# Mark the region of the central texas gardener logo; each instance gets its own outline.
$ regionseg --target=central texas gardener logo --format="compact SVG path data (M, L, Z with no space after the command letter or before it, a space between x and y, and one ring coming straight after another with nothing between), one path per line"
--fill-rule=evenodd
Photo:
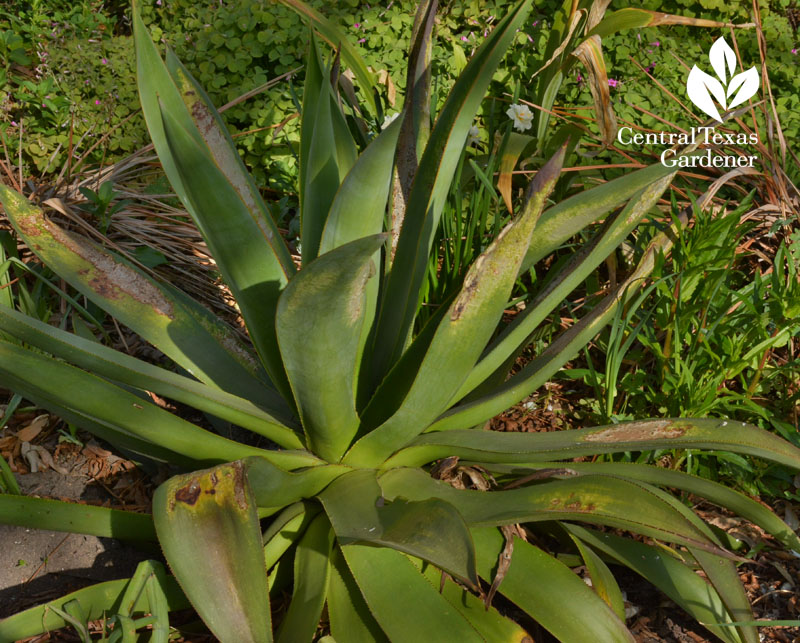
M723 111L731 109L743 103L758 91L759 83L759 74L755 67L735 75L737 64L735 52L721 36L713 44L709 53L710 62L717 78L703 71L694 64L687 80L687 93L692 102L705 113L721 123L723 120L715 102L721 106Z

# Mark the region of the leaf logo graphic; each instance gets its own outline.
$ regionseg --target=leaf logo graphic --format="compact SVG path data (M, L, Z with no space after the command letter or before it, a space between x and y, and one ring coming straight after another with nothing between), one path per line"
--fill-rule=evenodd
M721 123L723 120L715 102L721 106L724 112L741 104L757 93L759 85L759 74L755 67L734 76L737 65L735 53L722 36L712 46L709 53L710 62L717 78L703 71L694 65L687 80L687 93L691 101L705 113Z

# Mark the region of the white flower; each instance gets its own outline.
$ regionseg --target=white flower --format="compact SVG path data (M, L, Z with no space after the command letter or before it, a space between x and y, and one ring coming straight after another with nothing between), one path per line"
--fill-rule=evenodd
M384 121L381 127L382 130L387 128L394 120L398 118L400 114L398 113L394 113L396 114L388 115L386 116Z
M480 143L480 131L476 125L471 126L468 134L467 145L476 145Z
M514 128L520 131L524 131L530 129L532 125L533 114L527 105L512 104L506 113L514 122Z

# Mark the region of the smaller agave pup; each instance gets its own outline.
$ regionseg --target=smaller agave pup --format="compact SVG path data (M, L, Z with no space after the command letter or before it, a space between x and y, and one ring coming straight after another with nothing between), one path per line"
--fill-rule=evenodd
M23 240L57 274L165 353L185 374L146 363L0 306L0 383L126 451L184 470L156 490L152 516L0 494L0 517L4 522L161 543L172 577L156 563L144 564L134 578L98 585L0 621L0 640L11 641L69 624L105 617L109 641L134 641L136 628L151 627L149 641L168 641L170 611L192 606L222 642L310 641L323 634L328 641L527 641L528 633L508 615L511 602L563 642L631 641L620 590L607 565L625 565L648 579L724 642L759 641L751 622L752 616L731 555L712 528L663 488L686 490L739 513L797 552L800 542L790 528L759 503L716 483L675 471L634 464L574 462L575 457L664 447L729 450L800 468L800 449L749 425L706 419L654 420L548 433L502 434L481 430L486 421L537 389L607 323L628 291L649 274L657 253L670 248L668 235L656 236L629 278L513 377L505 378L519 350L537 327L631 232L668 186L675 172L658 164L553 204L548 201L566 152L563 147L538 171L512 221L478 257L454 292L420 329L416 322L435 232L476 111L507 48L528 16L532 1L522 0L496 26L459 77L431 130L426 127L431 36L436 2L423 2L417 16L409 62L409 91L402 114L359 153L347 120L359 115L344 108L314 40L306 69L300 148L302 268L297 271L269 210L242 164L224 124L204 92L172 53L163 60L134 12L139 88L146 121L164 170L204 236L246 322L252 346L244 346L198 303L104 249L59 229L35 206L5 186L0 189L3 207ZM587 225L608 214L605 225L508 325L501 319L518 275ZM277 448L258 448L208 432L137 395L148 390L269 438ZM380 123L369 91L370 75L351 49L340 50L368 97L362 114ZM296 0L289 0L325 38L337 41L330 24ZM591 588L556 555L578 556L591 575ZM277 596L291 596L273 618L269 601ZM568 37L588 38L589 27Z

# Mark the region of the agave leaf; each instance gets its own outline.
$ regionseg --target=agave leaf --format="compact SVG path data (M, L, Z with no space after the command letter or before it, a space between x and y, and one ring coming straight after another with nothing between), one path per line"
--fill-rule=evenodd
M359 83L363 97L373 114L377 114L377 108L374 95L375 81L358 51L332 22L320 14L311 6L300 0L278 0L309 21L310 25L335 49L341 49L341 56L350 67Z
M549 461L605 453L650 450L662 448L694 448L730 451L749 455L780 463L795 469L800 469L800 449L770 433L746 423L709 418L705 419L664 419L626 422L613 425L557 432L516 434L466 430L428 433L416 438L413 446L403 450L386 463L385 467L402 466L418 466L436 459L455 455L472 461L516 463Z
M557 337L543 352L512 377L497 385L482 396L453 408L429 427L426 431L438 431L478 425L523 399L543 384L597 334L613 317L617 309L631 292L642 286L644 280L652 271L657 256L671 248L673 238L672 231L657 234L647 247L635 270L614 290L607 295L583 318Z
M0 198L7 215L22 239L41 260L80 292L154 345L197 378L207 383L255 401L263 399L268 404L270 399L260 365L241 345L231 329L221 323L206 309L172 287L158 283L127 262L86 239L71 234L46 219L41 210L28 202L22 195L0 184Z
M133 32L136 54L137 84L143 113L149 134L165 173L176 194L183 203L187 203L187 192L176 169L175 162L168 147L160 112L160 103L175 114L182 114L187 118L185 105L177 88L174 84L166 67L142 20L134 1L132 14ZM194 134L200 144L199 132L195 131Z
M496 27L476 53L456 82L438 118L420 162L416 177L408 198L406 214L393 264L381 305L373 359L373 376L378 382L399 357L406 345L418 304L420 289L425 277L430 249L449 188L475 113L504 54L530 10L531 0L521 0Z
M262 457L253 456L242 459L258 509L265 508L276 511L303 499L312 497L321 491L334 480L351 469L333 464L307 468L297 472L289 472L279 467ZM263 510L260 517L264 517Z
M451 579L444 577L441 571L432 565L422 563L422 573L434 587L439 587L440 593L450 604L462 614L487 642L496 643L506 642L523 643L529 643L531 639L525 630L511 619L502 615L492 606L487 606L481 598L466 590Z
M223 643L263 643L272 641L267 576L255 499L248 483L243 462L233 462L202 471L173 477L157 489L153 499L154 522L161 546L173 572L198 613L209 628Z
M453 395L458 391L471 367L475 364L501 317L545 201L559 177L566 147L562 147L537 174L529 187L523 214L508 225L470 268L460 292L437 327L408 392L400 407L386 422L360 439L347 456L346 463L366 465L379 463L419 433L447 408ZM395 384L390 375L382 386L389 387ZM429 384L436 380L435 388Z
M351 643L388 643L388 639L372 615L360 592L358 587L344 560L341 550L337 547L332 553L331 570L328 592L328 610L330 621L331 633L335 640Z
M766 459L796 469L800 469L800 449L773 434L746 423L711 418L699 419L665 419L638 421L547 434L485 435L496 440L494 450L505 450L506 455L497 460L509 462L509 456L515 461L571 458L583 455L664 448L693 448L729 451ZM518 453L511 455L524 441L516 442L517 438L532 437L537 446L530 445L529 458ZM479 437L480 432L468 431L458 431L462 437L455 440L463 446L473 438ZM420 442L429 436L421 436L416 440ZM446 439L447 433L441 433L439 438ZM482 459L491 460L492 455Z
M156 540L151 515L135 513L96 506L11 494L0 494L0 515L4 524L59 531L64 531L136 541L151 541Z
M168 50L166 56L166 65L169 73L182 98L191 121L173 113L177 120L191 131L190 122L194 125L209 159L216 165L215 172L218 181L229 185L235 192L236 198L227 204L230 209L237 208L238 222L255 235L254 246L256 241L261 244L258 260L271 278L284 282L296 272L289 252L274 221L274 214L262 198L253 178L246 169L225 123L204 90L172 51ZM201 228L211 229L215 224L214 218L223 216L206 208L199 208L193 215ZM230 248L226 248L222 240L219 245L221 252L232 255ZM190 189L189 183L183 182Z
M593 643L597 641L630 642L634 640L624 623L582 580L565 565L536 547L515 536L511 563L499 587L499 591L525 611L558 639L578 643ZM503 549L504 539L499 530L495 528L471 529L476 542L479 554L479 573L485 579L490 581L493 577L498 555ZM580 605L581 619L574 618L574 605Z
M276 636L278 642L292 643L300 641L311 641L317 628L326 598L330 573L330 556L334 542L333 532L326 516L319 514L311 523L297 545L295 560L294 578L292 599Z
M483 638L455 608L424 578L411 560L401 552L388 548L356 544L349 544L341 548L348 566L373 616L391 641L399 643L414 643L427 640L434 641L484 642ZM391 583L385 582L388 578L392 579Z
M289 411L281 397L274 393L275 414L281 416L281 420L249 401L148 363L97 343L48 325L10 309L1 308L0 313L0 328L19 340L50 353L75 365L101 376L184 403L267 437L285 448L304 448L298 434L284 424L293 422L287 418Z
M456 395L456 399L462 398L495 373L504 379L510 368L508 361L513 358L542 321L559 305L561 301L605 260L639 223L655 203L674 177L674 173L657 180L633 196L624 209L616 216L611 218L590 244L586 244L531 302L501 332L489 346Z
M88 620L98 620L121 610L123 598L131 579L120 579L89 586L62 597L26 610L4 619L0 619L0 641L18 641L66 627L68 622L58 613L68 603L75 600ZM164 577L158 579L159 586L165 597L169 611L177 611L191 606L173 577ZM129 608L130 612L142 614L151 612L153 608L145 593Z
M86 428L94 430L96 424L104 425L120 436L135 438L134 444L145 444L143 453L148 454L147 442L153 445L154 457L158 457L166 448L178 458L209 462L259 455L291 468L319 464L318 460L308 452L280 452L263 450L230 440L205 430L97 376L8 342L0 341L0 382L47 408L55 407L60 414L66 411L66 416L85 418L91 422ZM48 383L59 382L57 389Z
M321 240L319 253L323 254L349 242L368 236L381 233L383 229L394 161L394 155L401 123L396 120L373 140L361 154L342 183L330 208Z
M438 499L421 499L415 503L399 499L392 503L384 503L374 470L358 470L339 478L327 487L319 496L334 528L339 544L362 541L386 546L425 559L472 586L477 587L474 547L463 519L451 505Z
M139 15L134 9L133 21L137 58L137 76L140 98L149 133L171 184L197 224L240 306L257 350L263 358L273 382L286 397L288 392L274 340L274 306L280 289L295 269L270 216L242 165L220 118L203 92L173 57L168 72ZM164 113L172 120L172 144L167 135ZM170 71L176 76L181 88L176 85ZM182 148L173 152L170 145ZM196 165L187 171L187 163Z
M187 191L187 205L240 308L251 338L269 373L271 380L286 398L288 392L275 338L274 317L278 297L289 276L278 266L274 255L264 242L270 233L261 227L243 201L237 188L219 170L216 162L173 113L163 108L161 115L169 149L173 155L176 168Z
M493 492L459 490L431 478L419 469L392 469L381 476L379 482L385 498L392 500L401 495L413 501L422 498L438 498L452 504L470 526L492 526L534 521L555 520L575 520L621 528L668 542L675 542L721 554L726 553L718 547L704 529L673 506L664 492L644 484L601 476L585 476L551 480L531 487Z
M701 566L711 584L714 586L735 623L751 622L754 618L749 599L739 578L736 567L733 561L722 558L711 553L693 548L688 548L690 552ZM758 643L760 639L756 627L749 625L741 625L736 627L745 643Z
M300 175L299 180L302 247L301 252L303 266L315 259L319 253L320 243L332 204L346 176L356 162L357 152L353 139L331 88L330 74L323 66L316 39L311 35L311 50L307 65L301 133Z
M319 505L306 502L297 502L288 506L274 518L270 525L263 533L264 553L267 571L271 569L281 559L283 555L293 544L297 543L299 539L313 519L320 511Z
M391 215L391 250L390 263L394 256L402 225L405 218L406 208L412 184L418 168L420 157L430 136L430 109L432 30L438 4L438 0L425 0L418 5L413 27L407 71L407 90L401 115L399 119L402 123L396 157L396 170L394 176Z
M661 178L673 174L675 170L660 163L656 163L645 168L631 172L623 176L588 190L583 191L556 204L543 213L537 226L537 234L531 242L521 270L526 270L557 248L569 238L588 225ZM694 156L698 152L691 152L686 156Z
M625 609L623 595L612 573L596 552L587 546L577 537L571 536L585 565L594 590L597 594L613 611L621 621L625 622Z
M356 411L356 386L361 355L363 326L368 323L365 287L368 280L376 271L371 258L385 240L385 235L372 235L349 243L323 255L302 270L284 290L278 305L276 326L280 348L310 448L331 463L339 460L355 436L359 423Z
M599 462L571 462L567 465L562 463L550 462L527 467L512 465L487 465L489 470L495 473L511 473L519 479L524 479L525 474L543 469L565 467L579 474L594 474L609 475L636 480L650 484L687 491L725 508L754 523L792 550L800 553L800 540L790 527L770 510L758 502L742 494L719 483L680 471L647 465L631 463Z
M665 549L656 547L608 533L601 533L591 529L568 523L562 523L562 527L592 547L636 572L657 587L715 635L724 641L731 643L741 643L741 638L733 628L713 626L713 623L730 623L732 620L716 590L681 561L667 553Z

